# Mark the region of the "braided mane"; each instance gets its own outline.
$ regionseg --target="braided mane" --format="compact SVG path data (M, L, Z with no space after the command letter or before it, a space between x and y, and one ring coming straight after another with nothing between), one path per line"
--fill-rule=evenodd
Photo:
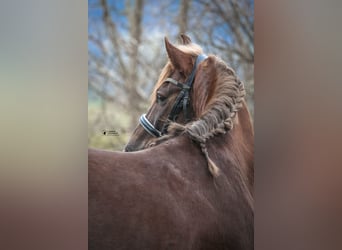
M234 119L238 111L242 106L245 94L244 84L238 79L233 69L229 67L220 59L216 57L217 80L216 85L215 94L209 101L199 119L191 123L185 124L184 129L192 139L201 143L216 135L225 133L233 128Z
M203 153L208 161L208 167L210 172L214 177L219 175L219 170L215 163L210 158L206 146L206 141L217 135L224 134L233 128L234 124L234 119L237 113L242 106L245 95L245 90L244 85L237 76L234 70L226 65L224 61L215 56L211 56L215 58L214 60L216 73L216 82L212 83L215 87L214 93L206 105L203 112L199 116L199 118L184 125L175 122L171 122L165 139L181 134L187 134L191 139L199 144Z

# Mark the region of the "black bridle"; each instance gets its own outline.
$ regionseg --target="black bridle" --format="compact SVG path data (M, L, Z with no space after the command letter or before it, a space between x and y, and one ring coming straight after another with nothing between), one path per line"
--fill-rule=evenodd
M191 73L185 83L181 83L171 78L167 78L164 82L169 82L180 88L181 90L177 97L173 106L168 116L168 121L175 121L182 110L183 110L184 115L186 122L189 119L188 114L188 108L190 100L190 92L196 73L197 67L201 62L207 58L207 56L203 54L198 55L194 65ZM166 133L167 129L168 123L164 125L162 131L159 131L146 117L146 113L140 116L139 122L142 127L151 135L155 137L160 137Z

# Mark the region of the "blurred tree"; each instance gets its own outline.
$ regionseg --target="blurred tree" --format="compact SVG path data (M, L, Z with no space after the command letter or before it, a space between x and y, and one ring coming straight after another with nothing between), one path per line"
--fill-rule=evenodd
M160 52L162 48L153 48L153 43L147 38L142 38L142 21L144 4L143 0L127 1L122 5L118 5L117 1L98 0L100 1L91 1L89 8L97 14L90 17L89 28L89 91L99 97L100 102L101 112L97 112L93 111L89 124L89 144L96 144L97 147L105 141L104 147L111 148L121 149L127 139L128 133L130 133L137 124L137 118L139 114L146 110L149 94L162 66L166 59L161 62ZM114 138L103 139L102 131L108 129L115 129L119 131L119 136ZM149 44L152 53L146 50L141 50Z
M245 83L247 91L247 100L252 116L254 113L253 96L254 92L254 1L248 0L228 0L224 1L220 0L197 0L197 12L193 7L191 14L192 18L195 14L194 20L206 20L200 22L192 23L192 32L199 44L205 44L210 52L218 55L234 68Z
M187 32L188 28L188 12L191 2L190 0L181 0L179 8L180 10L178 17L179 32L179 36L180 34L184 34Z
M94 78L101 76L104 78L102 84L107 86L112 84L115 85L104 89L107 92L102 92L96 91L103 97L120 105L124 109L128 108L132 117L136 117L140 109L140 104L146 101L137 88L138 74L137 70L139 62L139 56L138 52L141 41L141 21L143 4L143 0L130 1L126 1L126 6L123 12L128 20L128 37L123 37L122 32L119 32L116 24L111 17L120 13L115 13L115 8L111 8L107 0L101 0L100 5L102 12L102 18L103 26L100 26L100 29L104 28L104 33L99 31L99 38L90 33L89 40L100 48L102 53L90 53L90 60L96 64L90 73L95 77L90 77L90 85L94 91L98 90L98 82ZM126 98L119 98L119 92L121 95L123 91ZM110 95L112 89L116 92Z

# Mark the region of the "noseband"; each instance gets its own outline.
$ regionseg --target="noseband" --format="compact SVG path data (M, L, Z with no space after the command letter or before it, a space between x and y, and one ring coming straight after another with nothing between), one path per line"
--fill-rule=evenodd
M164 82L169 82L180 88L181 90L177 97L175 102L168 116L168 120L172 121L176 120L181 110L183 110L184 116L186 121L188 121L188 111L187 111L189 104L189 96L196 72L197 67L201 62L207 58L207 56L203 54L197 56L197 58L194 65L191 73L185 83L181 83L171 78L167 78ZM166 133L168 124L164 124L162 131L160 131L146 118L146 114L142 114L139 120L140 125L151 135L155 137L160 137Z

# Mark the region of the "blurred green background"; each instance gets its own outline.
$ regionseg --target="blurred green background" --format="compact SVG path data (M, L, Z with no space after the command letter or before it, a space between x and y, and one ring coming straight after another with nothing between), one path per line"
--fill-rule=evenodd
M237 73L244 82L247 90L247 100L252 117L254 113L253 95L254 86L254 1L248 0L232 1L210 0L184 0L174 1L130 0L124 1L102 0L88 0L88 11L88 143L89 147L117 150L122 150L130 135L138 123L139 115L147 111L150 94L167 59L163 40L166 35L172 43L177 43L179 34L184 33L191 37L192 41L200 45L206 54L216 54L228 63ZM104 136L103 131L116 131L118 135Z

